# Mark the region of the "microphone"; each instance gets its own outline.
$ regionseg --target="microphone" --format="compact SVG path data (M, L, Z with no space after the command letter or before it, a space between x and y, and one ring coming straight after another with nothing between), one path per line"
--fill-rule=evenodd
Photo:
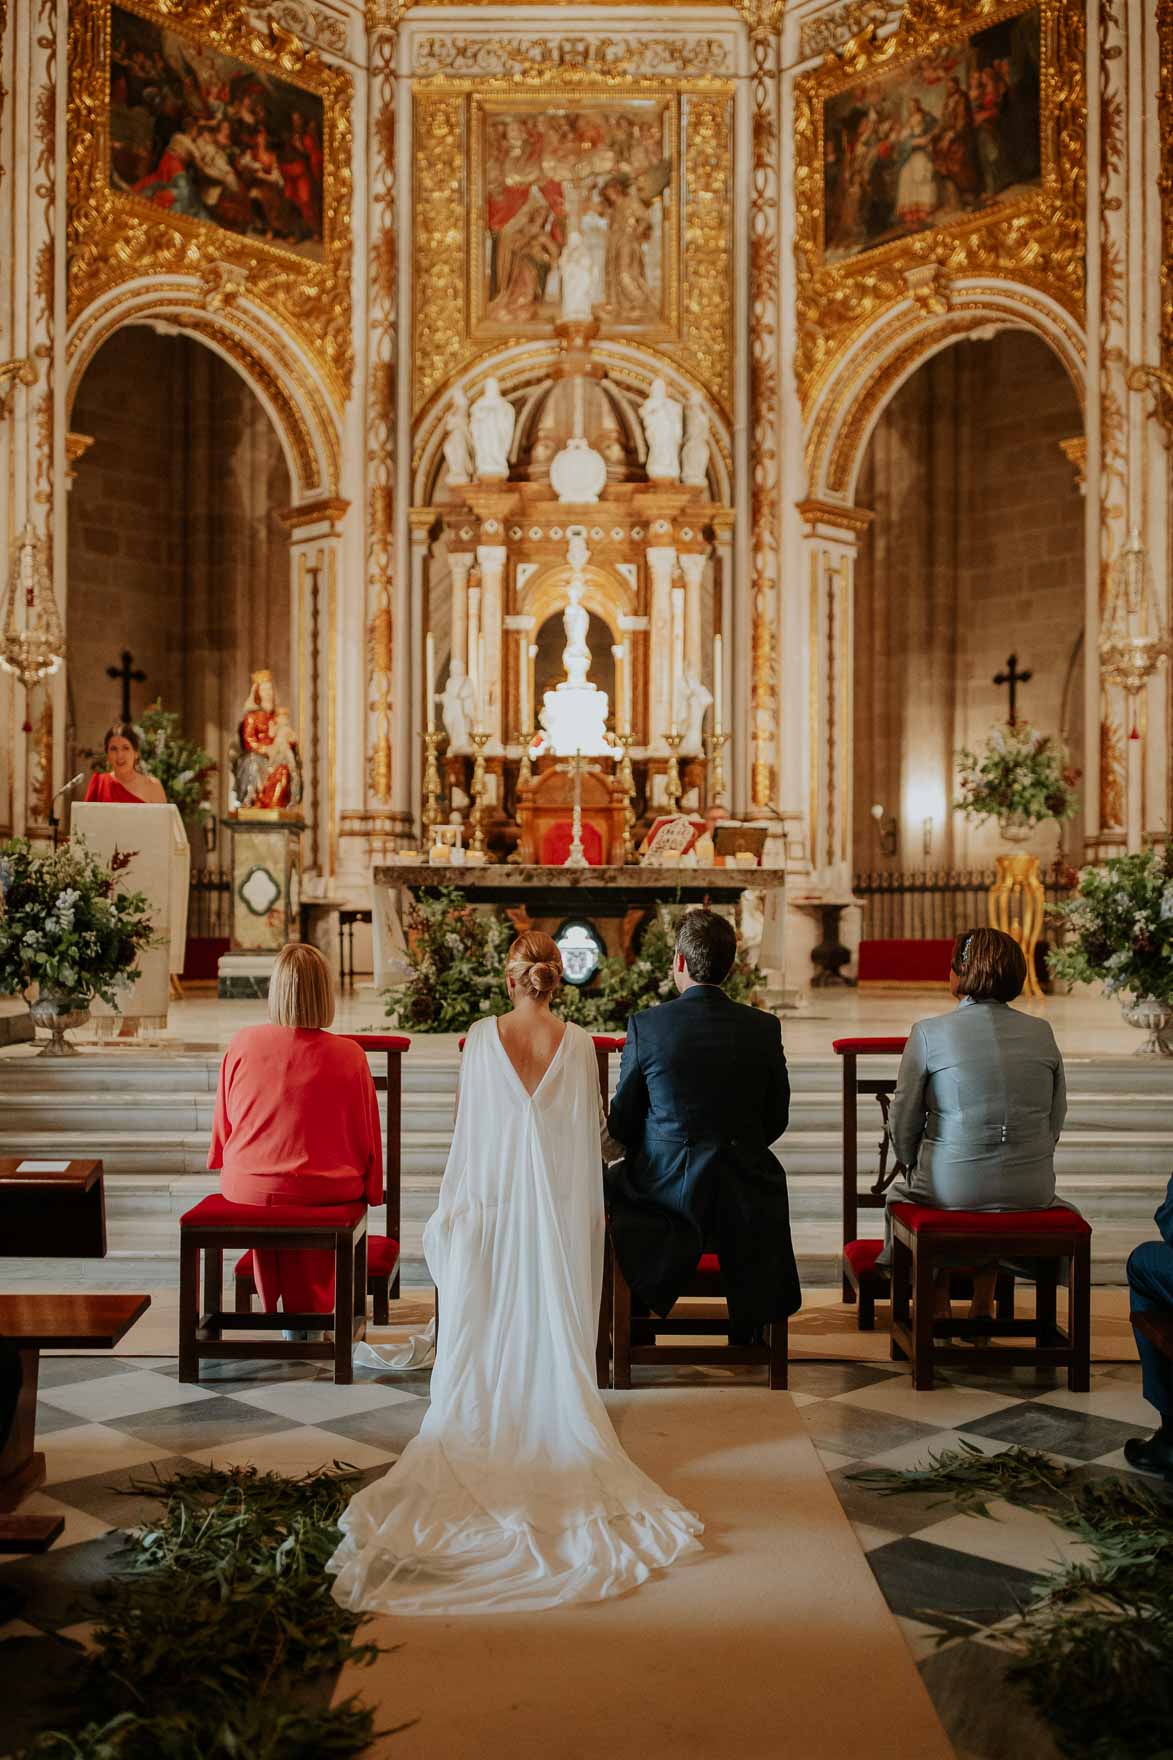
M83 771L78 773L63 785L52 798L52 804L54 804L65 794L80 783L84 781L87 773Z

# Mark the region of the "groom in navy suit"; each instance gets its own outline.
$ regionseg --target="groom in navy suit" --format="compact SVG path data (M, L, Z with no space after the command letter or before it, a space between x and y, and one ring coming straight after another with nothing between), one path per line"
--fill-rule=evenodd
M688 911L678 931L673 972L679 997L629 1019L619 1081L607 1121L610 1135L627 1150L608 1191L612 1234L620 1265L636 1299L661 1317L667 1314L691 1278L702 1252L717 1249L733 1344L755 1342L762 1326L796 1312L801 1299L790 1229L785 1171L770 1149L788 1123L790 1091L779 1020L769 1013L732 1002L721 987L735 963L737 937L730 922L706 910Z

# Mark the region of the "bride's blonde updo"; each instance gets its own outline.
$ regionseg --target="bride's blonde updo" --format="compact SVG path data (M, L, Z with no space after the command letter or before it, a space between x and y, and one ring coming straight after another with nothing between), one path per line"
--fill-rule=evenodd
M530 931L516 938L508 952L506 962L506 976L512 978L521 995L536 1000L542 1000L549 996L563 980L562 958L555 943L545 932Z

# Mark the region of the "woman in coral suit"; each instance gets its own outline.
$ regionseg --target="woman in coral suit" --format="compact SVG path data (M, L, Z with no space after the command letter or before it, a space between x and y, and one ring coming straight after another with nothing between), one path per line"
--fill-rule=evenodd
M334 995L329 969L318 950L306 944L288 944L277 957L269 986L269 1023L243 1028L231 1040L221 1064L208 1166L220 1174L221 1194L232 1202L257 1206L328 1206L364 1200L370 1205L383 1203L383 1161L377 1097L364 1053L358 1045L327 1031L334 1017ZM254 1250L254 1276L264 1310L309 1313L328 1313L334 1306L334 1257L330 1250L298 1248Z

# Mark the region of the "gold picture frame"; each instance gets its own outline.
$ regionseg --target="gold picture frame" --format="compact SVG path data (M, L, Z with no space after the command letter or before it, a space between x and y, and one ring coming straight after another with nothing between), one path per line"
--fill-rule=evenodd
M348 396L353 367L351 332L352 80L344 70L330 66L291 33L271 24L266 31L254 23L239 0L74 0L70 7L67 141L68 303L70 321L117 285L148 276L197 275L267 307L319 361L341 404ZM111 28L115 12L143 21L191 54L193 65L220 55L255 71L275 89L292 87L304 93L321 119L320 250L306 255L281 240L233 230L211 219L160 206L131 189L115 188L111 180Z
M1079 0L958 0L910 0L895 31L881 40L871 27L796 82L794 121L797 301L796 373L802 402L808 409L831 366L852 335L887 306L909 298L909 273L937 270L942 279L974 274L1008 278L1045 292L1081 323L1085 304L1084 263L1086 162L1085 9ZM929 62L941 67L982 33L1038 12L1040 57L1038 87L1040 170L1036 184L1010 200L962 210L953 217L829 261L826 249L827 109L843 93L874 88L876 83Z
M730 415L734 402L733 183L735 178L732 81L706 78L666 81L615 77L604 85L595 74L556 68L533 85L511 81L444 78L414 81L412 96L413 317L412 406L417 422L468 363L515 338L553 351L557 344L550 310L530 321L486 322L484 179L483 119L513 113L623 111L644 103L662 105L671 171L671 225L665 228L661 317L655 325L628 326L605 320L605 333L636 341L676 362Z

